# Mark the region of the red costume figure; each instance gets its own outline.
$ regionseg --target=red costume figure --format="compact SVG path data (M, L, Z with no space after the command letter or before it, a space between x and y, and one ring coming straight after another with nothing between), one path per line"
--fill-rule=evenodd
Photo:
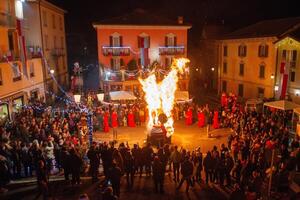
M128 114L128 122L127 122L129 127L135 127L134 115L132 111L130 110Z
M116 112L114 110L111 115L111 122L112 128L114 128L118 127L118 116Z
M109 113L107 112L105 112L103 122L103 128L104 132L109 132Z
M221 100L221 105L222 107L226 107L227 105L227 98L226 93L222 93Z
M201 111L199 111L198 114L198 127L201 128L205 126L205 116L203 112Z
M216 111L214 112L213 123L213 128L215 129L219 128L218 114L218 111Z
M190 107L186 113L186 125L192 125L192 117L193 115L192 110Z

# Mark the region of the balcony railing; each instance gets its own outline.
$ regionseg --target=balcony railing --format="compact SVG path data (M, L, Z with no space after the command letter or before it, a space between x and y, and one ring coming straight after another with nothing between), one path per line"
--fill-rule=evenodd
M19 60L19 54L18 52L10 51L11 50L4 52L0 51L0 63L3 62L7 62L7 60L10 61L15 61Z
M167 47L159 47L159 55L183 55L185 52L185 47L183 46L169 46Z
M56 48L52 49L52 55L56 57L64 56L65 54L65 52L64 48Z
M41 47L37 46L28 46L27 49L27 55L29 59L36 58L41 58Z
M109 47L103 46L102 49L103 55L106 56L129 56L130 54L130 47Z

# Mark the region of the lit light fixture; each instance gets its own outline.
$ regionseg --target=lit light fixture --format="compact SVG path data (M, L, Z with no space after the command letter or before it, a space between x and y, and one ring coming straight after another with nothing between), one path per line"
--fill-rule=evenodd
M296 96L299 96L300 92L299 90L296 90L295 93Z
M111 74L110 70L109 72L108 70L107 75L110 76Z
M273 79L275 78L274 74L271 74L270 78Z
M197 69L196 67L196 71L199 71L198 67Z
M75 93L74 95L74 99L77 104L79 104L81 99L81 95L79 93Z
M104 94L102 90L101 90L97 93L97 97L98 101L102 102L104 99Z
M24 3L25 1L26 0L22 0L20 1Z
M51 69L50 72L50 74L54 74L55 70L54 72L54 69Z
M274 88L275 91L278 91L279 90L279 86L276 85Z
M212 66L211 71L214 71L216 69L213 67Z

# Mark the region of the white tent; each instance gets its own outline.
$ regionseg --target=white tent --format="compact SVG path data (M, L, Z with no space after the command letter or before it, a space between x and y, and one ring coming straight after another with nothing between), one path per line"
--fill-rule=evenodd
M190 100L189 97L189 92L187 91L175 91L175 101L189 101Z
M134 100L138 99L131 93L126 91L113 91L109 93L110 97L110 99L114 101L117 100Z
M282 110L292 110L296 108L300 108L300 105L297 104L289 101L283 100L278 101L268 102L264 103L264 106L270 107Z

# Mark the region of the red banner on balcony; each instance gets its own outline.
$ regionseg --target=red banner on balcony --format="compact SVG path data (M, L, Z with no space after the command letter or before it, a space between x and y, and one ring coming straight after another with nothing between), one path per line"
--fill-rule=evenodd
M280 68L280 72L282 75L285 71L285 62L281 62Z
M288 74L284 74L283 77L282 84L281 95L281 99L285 99L287 88L288 78Z

